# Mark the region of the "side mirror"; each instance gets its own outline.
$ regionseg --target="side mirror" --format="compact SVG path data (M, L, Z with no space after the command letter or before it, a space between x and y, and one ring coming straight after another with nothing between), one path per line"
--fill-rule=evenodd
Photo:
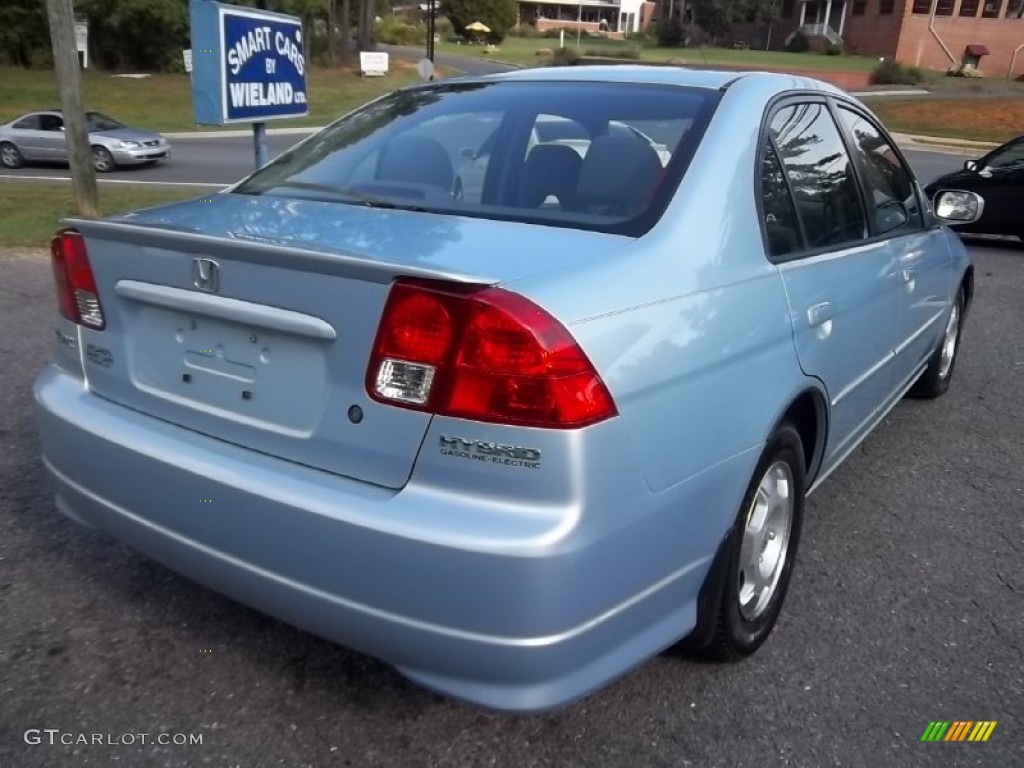
M964 170L972 172L977 171L979 166L977 160L967 160L964 164Z
M943 190L936 194L934 201L934 212L936 217L944 222L952 224L969 224L978 221L983 214L985 203L982 197L976 193L965 191Z
M877 206L875 214L877 227L882 234L896 230L902 227L909 222L910 218L909 212L906 206L902 201L896 200L892 200Z

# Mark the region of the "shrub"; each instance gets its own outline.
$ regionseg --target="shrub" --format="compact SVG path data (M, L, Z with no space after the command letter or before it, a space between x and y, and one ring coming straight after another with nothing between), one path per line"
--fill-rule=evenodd
M907 67L892 59L885 59L872 71L870 80L872 84L915 85L920 83L924 78L923 72L918 67Z
M527 24L520 24L509 30L508 35L513 37L530 38L528 39L538 38L542 36L540 32L534 26Z
M806 34L798 29L789 39L785 47L787 51L795 53L804 53L810 51L810 41Z
M677 20L672 21L664 20L658 23L656 30L656 35L657 45L663 47L679 47L684 42L684 30L682 24Z
M451 21L455 30L464 31L467 25L478 21L490 28L491 32L486 36L489 43L496 44L502 42L509 29L516 25L518 6L516 0L441 0L440 9Z
M843 49L841 45L832 44L830 43L825 50L825 54L828 56L838 56L843 54Z
M969 78L978 78L982 77L981 73L977 70L973 68L968 68L961 65L961 66L949 69L945 74L950 77Z
M569 48L560 48L555 50L551 58L551 66L572 66L577 65L580 59L580 53L574 48Z
M426 27L422 24L413 24L404 22L396 17L384 17L375 24L374 35L376 41L387 44L396 45L412 45L423 44L426 39Z

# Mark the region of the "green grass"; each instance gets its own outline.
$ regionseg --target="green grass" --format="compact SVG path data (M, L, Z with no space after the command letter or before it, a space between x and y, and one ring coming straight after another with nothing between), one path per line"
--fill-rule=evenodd
M61 218L75 213L70 184L63 182L38 182L5 180L0 176L0 247L14 247L45 248L50 238L57 229ZM198 188L185 189L181 188L100 184L100 207L104 215L171 202L201 195L203 191Z
M878 64L877 59L869 57L847 56L830 56L812 53L797 54L785 52L712 48L662 48L651 45L643 47L640 58L645 61L660 61L677 60L690 64L699 65L759 68L760 67L830 71L870 71ZM538 50L558 48L558 38L522 38L508 37L493 53L485 54L481 45L460 45L444 42L437 47L439 51L501 61L528 66L544 64L546 57L536 55ZM631 40L619 41L582 37L579 47L581 51L599 49L608 51L608 56L614 56L617 49L640 46L640 41ZM576 36L566 31L566 45L576 47Z
M192 113L190 77L185 74L156 74L143 79L116 78L107 73L90 70L83 73L83 85L86 107L106 113L130 125L165 132L193 130ZM381 94L420 81L412 65L392 59L391 74L385 77L364 78L347 69L312 69L308 74L310 116L304 119L271 121L275 127L322 125ZM0 68L0 123L29 110L59 108L60 101L52 71Z

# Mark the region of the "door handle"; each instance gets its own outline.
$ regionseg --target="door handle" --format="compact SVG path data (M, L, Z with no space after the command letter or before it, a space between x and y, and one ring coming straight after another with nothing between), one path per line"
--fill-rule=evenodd
M902 279L905 283L909 283L913 281L916 276L916 271L908 268L904 268L901 272Z
M833 306L828 302L823 302L809 307L806 313L808 324L812 327L818 327L832 320L834 316Z

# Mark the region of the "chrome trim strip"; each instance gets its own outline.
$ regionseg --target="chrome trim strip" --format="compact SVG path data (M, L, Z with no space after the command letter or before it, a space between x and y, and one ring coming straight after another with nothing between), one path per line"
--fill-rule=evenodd
M913 334L902 342L895 350L896 355L900 354L923 334L933 326L935 322L941 318L948 311L944 309L937 313L922 326Z
M115 285L116 294L126 299L185 312L195 312L245 325L266 328L290 334L331 341L337 338L336 330L324 320L297 312L253 303L231 298L131 280L120 280Z
M842 390L832 399L831 404L833 408L846 397L865 382L886 365L896 358L895 352L889 351L884 357L859 376Z

